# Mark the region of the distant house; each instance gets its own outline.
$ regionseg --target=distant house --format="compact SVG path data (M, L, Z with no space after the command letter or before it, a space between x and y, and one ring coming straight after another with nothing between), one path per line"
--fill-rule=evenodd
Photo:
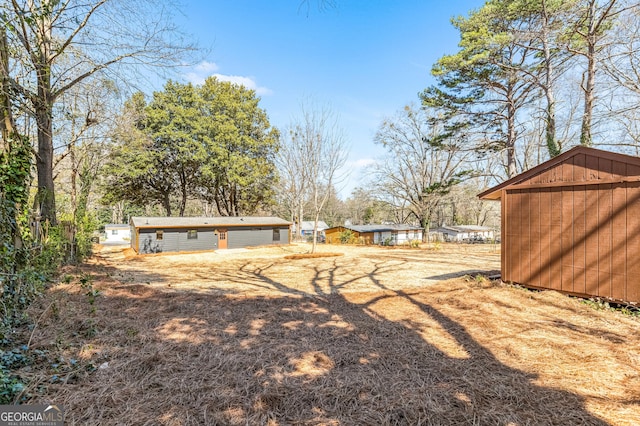
M313 221L301 221L301 235L304 237L308 237L312 236L315 222ZM318 221L318 231L319 235L324 235L324 231L329 228L327 224L323 221ZM292 233L297 234L296 224L292 224Z
M461 225L457 226L443 226L430 231L434 232L443 236L444 241L457 242L468 242L492 240L494 237L494 232L492 228L474 225Z
M184 251L219 250L263 245L282 244L290 244L290 222L274 217L132 217L130 221L131 231L131 247L138 253L177 252Z
M325 230L326 239L327 243L340 243L340 234L349 229L358 241L364 244L383 244L396 245L415 240L422 240L422 228L416 226L403 224L376 224L372 225L347 225L332 227Z
M128 243L130 240L131 234L129 225L125 224L105 224L105 242L110 242L117 243L115 242L124 243Z

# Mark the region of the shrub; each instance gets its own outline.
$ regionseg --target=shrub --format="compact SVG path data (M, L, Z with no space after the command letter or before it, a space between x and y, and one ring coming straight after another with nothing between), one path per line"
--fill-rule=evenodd
M355 243L356 239L355 235L352 231L347 229L341 232L338 237L341 244L351 244Z
M395 245L395 240L391 237L386 237L382 242L381 240L380 245L385 246L391 246Z

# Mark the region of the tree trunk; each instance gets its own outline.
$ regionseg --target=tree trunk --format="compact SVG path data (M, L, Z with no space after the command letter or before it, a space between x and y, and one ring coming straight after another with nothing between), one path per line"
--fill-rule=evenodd
M542 40L545 65L545 82L543 88L547 104L546 109L546 140L549 156L553 158L561 153L561 149L556 138L555 102L555 97L553 87L554 70L552 60L551 49L549 45L549 20L546 9L546 2L543 1L543 27Z
M298 221L296 229L296 236L298 240L302 240L302 223L304 218L303 216L304 212L304 208L302 199L299 200L298 213L298 217L297 219Z
M312 244L312 248L311 253L315 253L317 248L318 225L319 219L319 212L315 215L314 224L314 225L312 237L313 239Z
M10 87L9 80L9 54L6 33L6 29L2 27L0 34L0 134L1 138L0 143L0 153L9 152L9 139L11 134L15 131L10 98L9 94Z
M38 191L36 199L37 204L36 208L39 210L42 221L48 221L52 225L57 225L55 206L55 194L53 176L53 154L52 123L51 108L49 103L46 99L45 90L40 91L44 97L36 104L36 118L38 129L37 133L38 145L36 160Z
M591 131L594 100L595 79L596 71L596 51L597 33L598 29L596 23L597 19L596 14L597 1L591 1L588 13L588 30L586 39L587 47L587 58L588 64L586 72L586 82L583 82L584 100L584 110L581 128L580 143L584 146L592 146L592 135Z
M510 178L514 177L517 173L516 163L515 146L516 139L515 116L515 109L512 102L510 101L507 108L507 139L506 144L507 166L507 177Z
M51 26L50 17L45 14L38 21L38 45L36 54L35 66L37 85L37 98L32 100L36 118L37 128L38 149L36 159L36 164L38 183L37 206L40 212L41 221L47 221L52 225L57 225L54 182L53 177L53 107L54 99L52 91L51 78L52 65L50 61L51 53ZM48 1L43 3L43 7L51 6Z
M182 173L181 180L181 196L179 208L179 217L183 217L185 212L188 193L187 188L187 181L184 170Z
M167 216L171 217L171 208L170 197L168 193L165 193L163 197L163 206L165 209Z
M115 203L115 204L112 208L112 223L117 224L123 223L124 217L123 219L124 211L124 201L119 201Z
M584 146L592 146L592 132L591 132L594 101L595 75L596 71L595 47L590 41L588 48L588 68L586 74L586 83L583 87L584 93L584 110L581 128L580 144Z

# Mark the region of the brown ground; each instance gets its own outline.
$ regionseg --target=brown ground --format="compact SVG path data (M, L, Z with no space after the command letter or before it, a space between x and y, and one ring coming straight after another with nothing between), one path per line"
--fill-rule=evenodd
M386 424L569 425L640 425L640 321L617 312L602 311L554 292L534 292L485 280L476 273L499 270L499 254L490 246L444 245L440 250L363 247L321 246L319 250L343 255L318 258L286 259L309 248L305 245L288 246L182 255L131 256L121 250L105 248L82 268L66 271L71 282L54 287L35 316L41 315L30 347L61 356L55 379L45 367L23 374L33 379L31 402L53 401L66 407L68 424L96 425L115 424L270 424L382 425ZM100 294L92 306L80 279L89 275Z

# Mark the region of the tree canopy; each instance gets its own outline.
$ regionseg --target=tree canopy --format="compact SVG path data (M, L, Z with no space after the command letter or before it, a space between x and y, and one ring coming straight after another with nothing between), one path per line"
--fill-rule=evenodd
M35 158L38 186L37 206L43 219L55 224L57 220L56 213L53 169L54 153L54 106L66 92L99 73L110 70L112 77L124 75L117 69L139 70L148 66L168 66L180 60L182 52L189 49L180 39L180 35L170 21L169 9L158 5L156 1L138 0L127 2L104 0L90 2L43 0L0 1L0 56L7 67L3 66L0 75L3 90L13 106L34 119L37 127L37 148Z
M122 124L114 136L114 148L105 169L107 201L126 200L141 206L151 203L161 205L168 215L172 215L176 206L178 215L183 216L187 199L199 199L214 203L220 216L234 216L252 213L272 200L272 185L276 178L274 160L279 144L279 132L270 126L266 112L259 107L259 99L252 90L211 77L201 87L169 81L163 91L155 92L151 101L147 105L141 93L135 94L126 104L122 114Z

